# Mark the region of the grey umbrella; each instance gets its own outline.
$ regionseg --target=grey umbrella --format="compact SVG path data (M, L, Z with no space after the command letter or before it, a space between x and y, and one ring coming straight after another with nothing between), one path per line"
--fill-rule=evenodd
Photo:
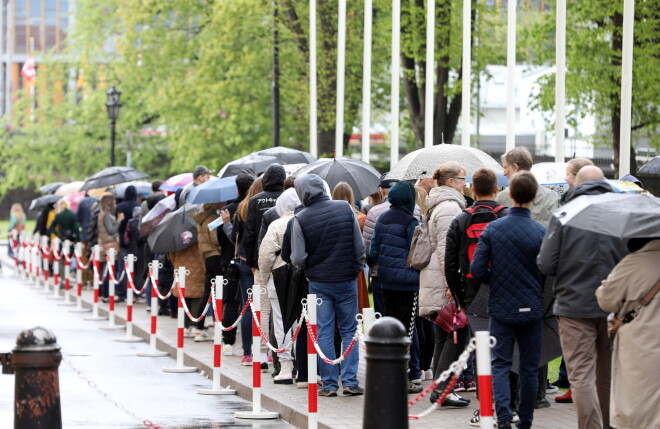
M141 179L148 177L148 175L131 167L114 166L103 169L86 180L85 184L82 186L81 191L92 189L100 188Z
M272 156L278 159L283 164L307 164L315 162L316 158L309 153L298 150L280 146L258 151L255 153L259 155Z
M152 230L147 239L152 252L157 253L178 252L197 242L197 223L192 219L191 212L196 209L191 204L186 204L175 211L167 214L156 227Z
M63 185L67 183L63 182L54 182L45 185L39 188L40 191L45 194L52 194L59 188Z
M301 176L305 174L315 174L319 176L327 182L331 191L340 182L346 182L352 189L356 200L363 199L377 191L380 180L380 173L370 165L362 161L345 158L338 158L334 159L323 159L303 167L296 172L296 176Z
M281 164L283 163L274 156L261 155L254 153L242 158L240 158L225 165L218 174L219 177L223 178L237 175L243 173L258 175L264 172L271 165L276 163Z
M112 193L118 198L123 199L125 198L126 189L130 186L135 186L136 190L138 196L146 196L152 192L152 185L150 182L142 181L137 181L135 182L128 182L120 184L116 186L109 190Z
M656 156L638 170L640 174L651 175L660 175L660 156Z
M552 314L552 303L553 299L551 286L547 285L544 289L544 306L545 310L539 367L557 358L562 355L557 319ZM489 286L482 284L478 292L466 313L467 313L470 328L473 332L482 330L489 331L488 300ZM512 366L512 371L518 373L519 369L519 352L517 343L514 348L514 352Z
M478 149L459 145L449 144L441 144L427 148L419 149L412 152L403 157L391 170L388 174L387 178L403 180L416 180L420 178L427 178L432 177L434 172L441 164L452 161L457 163L467 169L467 173L471 174L477 169L481 167L487 167L492 169L496 172L502 172L503 170L499 163L488 154Z
M552 214L564 225L624 239L635 238L660 237L660 199L649 195L614 193L606 193L599 195L585 195L571 201Z
M37 198L31 201L29 208L29 210L37 210L47 206L48 204L55 203L63 197L58 195L49 194Z

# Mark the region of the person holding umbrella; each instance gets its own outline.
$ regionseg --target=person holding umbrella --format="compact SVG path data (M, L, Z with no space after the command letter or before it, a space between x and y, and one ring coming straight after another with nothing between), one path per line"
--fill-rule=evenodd
M124 214L120 212L115 218L115 214L116 203L114 193L106 192L101 195L99 203L100 205L100 212L98 218L98 243L101 247L101 260L102 264L106 264L106 255L108 250L114 249L118 255L120 250L118 231L121 222L124 218ZM109 276L107 276L102 285L102 293L103 301L107 303L109 292ZM101 272L104 272L104 265L102 265Z
M289 341L291 334L290 329L285 331L282 311L276 288L275 277L272 272L286 265L280 254L284 235L288 222L294 215L293 210L301 203L293 187L283 192L277 200L275 208L279 217L270 224L259 248L259 268L263 281L267 283L268 296L271 302L271 318L277 344L282 345ZM293 384L293 358L289 348L284 353L279 353L280 371L274 378L275 384Z
M628 252L623 239L563 225L555 213L551 220L538 259L538 266L542 273L555 276L553 313L559 318L559 327L562 349L568 372L573 401L576 405L579 428L607 428L609 424L611 353L609 349L606 314L598 305L595 294L596 289L616 265ZM576 175L576 185L568 191L565 200L567 204L582 195L598 195L614 191L606 181L602 171L597 166L584 166Z

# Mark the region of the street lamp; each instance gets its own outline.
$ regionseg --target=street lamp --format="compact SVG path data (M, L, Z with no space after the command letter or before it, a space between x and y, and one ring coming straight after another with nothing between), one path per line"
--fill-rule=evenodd
M110 90L106 91L107 97L107 101L106 106L111 125L111 166L115 166L115 150L116 128L116 122L119 115L119 111L122 106L120 102L121 91L118 91L113 85Z

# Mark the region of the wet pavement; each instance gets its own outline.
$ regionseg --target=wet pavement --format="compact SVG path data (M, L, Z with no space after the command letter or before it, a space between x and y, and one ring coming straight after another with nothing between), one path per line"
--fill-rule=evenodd
M107 321L83 321L81 315L68 312L72 308L59 306L38 288L15 278L5 264L0 280L2 295L0 302L0 352L10 351L15 345L19 331L37 326L46 327L56 335L63 357L59 370L63 428L146 428L145 419L157 427L177 429L228 428L294 428L281 420L267 421L235 420L233 412L253 409L251 403L236 396L222 396L200 395L195 392L199 388L208 388L210 381L198 373L177 374L163 373L162 367L175 367L176 361L172 357L150 358L137 357L136 352L145 350L145 343L122 343L113 341L122 331L105 331L98 328L107 325ZM13 428L14 375L0 375L0 428Z

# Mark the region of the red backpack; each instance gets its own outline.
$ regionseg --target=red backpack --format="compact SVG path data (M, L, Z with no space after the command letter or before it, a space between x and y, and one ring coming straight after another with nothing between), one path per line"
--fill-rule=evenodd
M465 243L467 250L467 257L470 264L473 260L474 256L479 240L479 238L485 229L488 223L501 217L500 213L506 206L500 205L493 207L486 205L471 206L464 211L471 214L466 224L465 232L467 239ZM471 272L465 277L472 278Z

